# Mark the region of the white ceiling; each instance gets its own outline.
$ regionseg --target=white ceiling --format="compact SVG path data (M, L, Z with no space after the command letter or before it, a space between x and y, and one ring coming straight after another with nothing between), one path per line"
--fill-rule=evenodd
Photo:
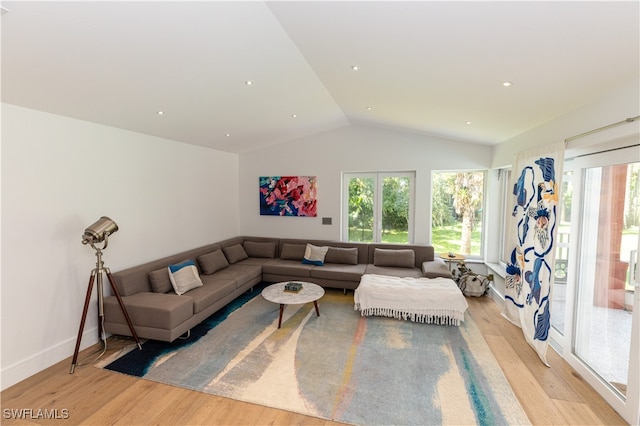
M499 143L569 111L640 74L640 3L636 1L614 2L503 2L414 1L298 2L47 2L3 1L9 12L2 15L2 102L231 152L241 152L352 124L371 125L485 144ZM502 87L502 81L513 81L513 87Z

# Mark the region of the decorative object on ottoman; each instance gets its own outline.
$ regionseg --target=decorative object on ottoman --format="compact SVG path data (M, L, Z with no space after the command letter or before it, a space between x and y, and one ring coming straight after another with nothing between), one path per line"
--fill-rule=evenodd
M476 297L483 296L488 290L489 283L494 280L493 274L483 275L476 273L467 267L463 260L458 263L457 268L452 271L453 277L461 291L466 296L472 296Z
M362 316L383 316L423 323L459 326L464 319L464 315L468 305L464 297L454 281L448 278L425 278L399 277L371 274L364 274L354 294L355 310L360 310Z

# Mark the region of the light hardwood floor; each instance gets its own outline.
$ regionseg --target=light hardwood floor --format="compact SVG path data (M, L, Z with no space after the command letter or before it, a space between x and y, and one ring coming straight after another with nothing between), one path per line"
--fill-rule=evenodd
M0 393L3 424L81 424L102 425L109 424L132 425L167 424L174 425L261 425L274 424L337 425L338 423L200 393L103 370L88 365L78 367L73 375L69 374L71 357ZM551 348L548 352L549 368L543 365L524 339L521 330L502 318L497 305L487 297L468 299L470 306L469 311L497 359L514 391L533 425L570 425L625 424L622 418ZM8 409L36 409L57 410L59 418L68 415L68 419L50 420L31 419L25 420L7 419ZM82 352L81 361L93 349Z

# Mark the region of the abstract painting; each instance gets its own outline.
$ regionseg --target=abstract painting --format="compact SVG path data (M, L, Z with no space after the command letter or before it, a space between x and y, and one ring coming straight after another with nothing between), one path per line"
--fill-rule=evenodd
M260 215L317 217L317 201L316 176L264 176L259 178L260 206Z

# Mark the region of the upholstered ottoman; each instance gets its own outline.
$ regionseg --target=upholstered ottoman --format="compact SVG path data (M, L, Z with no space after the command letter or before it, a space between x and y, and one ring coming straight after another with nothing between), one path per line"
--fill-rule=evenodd
M355 310L360 310L362 316L383 316L423 323L429 323L458 326L464 319L465 312L468 307L467 301L454 281L448 278L407 278L370 274L364 274L354 294Z

